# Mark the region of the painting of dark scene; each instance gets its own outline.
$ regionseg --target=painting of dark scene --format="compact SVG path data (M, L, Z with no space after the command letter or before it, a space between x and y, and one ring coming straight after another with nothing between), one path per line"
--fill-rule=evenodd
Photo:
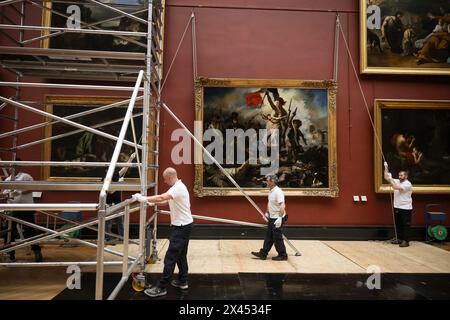
M416 188L420 186L432 186L448 187L450 192L450 103L447 108L441 109L426 108L420 109L382 109L382 140L383 152L389 165L390 170L395 178L398 174L399 170L409 170L409 179ZM379 175L382 176L383 167L380 163L379 171Z
M450 0L362 0L365 4L363 10L366 14L362 21L362 27L366 32L365 38L361 38L363 56L362 71L372 68L380 73L416 73L437 74L450 74ZM380 16L379 23L377 23L376 17L379 12Z
M105 30L139 32L147 32L147 25L140 22L127 16L115 19L113 19L121 14L93 3L74 1L65 3L52 2L52 9L63 15L51 13L51 18L47 19L52 27L67 28L74 22L66 17L75 14L79 9L80 17L80 27L84 28L89 25L99 29ZM145 52L146 38L137 36L116 36L100 34L74 33L65 33L52 37L50 37L48 47L58 49L89 50L131 52ZM127 13L132 14L142 19L147 20L148 13L144 10L148 5L148 1L136 0L101 0L99 1L114 7ZM80 9L73 8L74 5Z
M329 134L328 88L292 88L280 87L276 88L246 87L204 87L203 116L203 130L214 129L220 131L226 141L223 152L224 156L223 166L241 187L251 190L257 190L265 187L265 178L261 173L261 167L267 166L260 161L261 151L258 144L257 164L248 161L251 154L250 139L245 140L245 150L238 150L238 145L236 139L233 145L234 149L234 160L231 165L225 161L230 141L226 140L226 129L256 130L256 140L266 144L269 158L275 156L278 160L278 166L273 173L277 175L279 179L278 185L294 194L302 190L321 189L326 189L334 185L334 178L330 184L329 169L330 162L329 155L330 142L334 145L330 148L335 149L333 133L331 140ZM203 167L202 182L203 192L208 194L207 189L211 190L213 194L221 194L220 189L234 188L233 184L227 179L216 165L204 163ZM279 153L275 155L270 154L271 139L270 135L271 129L278 129L279 135L277 143ZM239 162L236 155L242 151L245 155L245 162ZM259 129L267 129L267 136L261 136ZM204 140L205 147L210 143ZM234 190L229 192L234 196Z
M68 133L76 130L81 131L52 141L47 143L45 152L46 160L57 161L80 162L110 162L112 155L117 141L86 131L82 131L75 127L60 122L55 124L49 129L46 130L46 136L56 136ZM118 137L126 111L126 107L112 108L99 112L70 119L70 120ZM105 176L107 167L81 167L53 167L47 168L47 174L45 178L59 180L87 180L98 181ZM89 110L96 107L100 107L100 105L66 105L56 103L52 105L52 114L62 117ZM127 162L135 150L133 146L123 144L118 162ZM134 119L136 134L139 144L141 141L142 127L142 116L136 116ZM138 168L129 168L123 178L139 178ZM129 123L125 140L133 142L132 128ZM142 108L135 108L134 115L141 112ZM141 160L141 154L139 151L139 157ZM136 159L132 160L135 164Z

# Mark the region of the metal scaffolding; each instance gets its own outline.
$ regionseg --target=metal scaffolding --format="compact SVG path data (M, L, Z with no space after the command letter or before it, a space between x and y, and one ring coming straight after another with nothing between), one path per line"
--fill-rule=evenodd
M17 78L17 82L0 82L0 86L16 88L16 97L0 97L0 111L8 105L14 107L17 121L19 108L48 118L45 122L20 128L16 122L11 132L0 132L0 139L13 137L13 147L1 149L12 154L11 160L0 161L0 167L12 166L85 167L108 167L104 182L31 181L0 181L0 189L37 191L45 190L100 191L98 202L78 204L59 203L35 204L1 204L0 217L43 231L40 235L17 242L13 245L0 249L0 255L32 244L50 241L62 236L73 242L97 248L97 261L41 263L0 263L0 266L20 267L25 266L36 267L45 266L96 265L96 299L103 299L103 277L105 265L117 265L118 261L104 261L104 252L122 257L122 278L107 299L115 298L137 266L140 272L132 284L143 290L145 283L145 264L158 259L157 245L157 214L169 214L153 206L153 214L147 215L147 203L137 203L131 198L110 207L105 203L108 191L121 190L125 191L138 190L144 195L150 190L157 195L158 187L160 110L164 109L188 134L203 150L265 220L264 213L213 157L161 99L161 92L164 85L162 74L165 0L144 1L144 5L136 6L128 13L120 5L94 0L76 1L53 1L59 3L73 3L95 5L115 13L116 17L94 22L79 21L80 28L67 28L25 25L25 6L36 7L67 19L66 13L55 11L49 0L7 0L0 2L0 33L17 44L17 47L0 47L0 62L3 69L12 72ZM116 142L110 162L16 161L16 152L38 144L72 135L84 131ZM43 103L36 101L21 101L20 92L21 87L32 87L73 90L118 91L132 91L131 98L67 116L60 117L39 108ZM60 36L68 33L110 36L135 44L146 52L123 52L24 47L26 45ZM27 211L31 209L71 224L69 228L53 229L19 219L1 211ZM21 134L60 122L76 128L74 131L19 145L16 137ZM124 241L124 252L118 252L105 247L105 221L124 216L124 237L107 233ZM87 126L75 121L77 117L127 105L125 117ZM66 79L98 81L136 81L133 87L119 85L113 86L93 84L41 83L20 82L22 76L36 76L46 79ZM125 17L135 22L146 26L147 32L104 30L98 27L102 22L116 20ZM140 183L111 183L115 167L138 167ZM64 219L51 212L78 210L98 212L96 218L81 223ZM165 77L167 78L189 25L192 24L194 80L197 76L195 33L195 16L193 11ZM137 163L118 162L120 150L124 144L133 147L137 156ZM97 231L97 242L93 243L73 237L71 232L86 228ZM139 241L129 239L130 214L134 212L139 212ZM197 219L257 227L266 227L266 225L247 222L193 215ZM123 121L118 137L100 130L104 125ZM3 9L9 7L12 11L20 13L20 24L15 24L13 19L5 16ZM136 115L142 115L142 137L138 139L133 119ZM44 31L43 35L28 39L23 38L25 31ZM138 245L138 256L129 256L129 242ZM15 39L2 30L19 30L19 40ZM133 142L124 138L130 125L133 133ZM298 257L302 254L283 236ZM147 12L147 19L136 16ZM135 102L143 100L142 109ZM21 2L21 11L14 6ZM151 233L146 228L152 224Z
M16 0L0 1L0 33L14 45L0 47L1 68L15 74L16 82L0 82L0 86L15 88L16 94L12 97L0 96L0 111L11 105L15 113L13 130L0 133L0 139L12 139L12 146L8 148L2 147L0 151L10 153L10 160L0 159L0 167L34 166L65 167L108 167L103 182L34 181L30 182L14 181L15 171L11 176L11 181L0 181L0 189L37 191L46 190L100 191L97 203L72 204L68 203L0 204L0 218L40 230L42 234L15 243L0 249L1 254L63 236L73 242L97 248L97 261L72 262L10 263L0 263L0 266L19 267L65 266L70 265L96 265L96 299L103 299L103 281L104 265L122 264L122 278L107 299L114 299L135 269L143 273L150 258L157 260L156 239L156 208L149 218L147 212L147 204L135 203L131 198L108 208L106 201L108 191L129 191L138 190L145 195L150 188L157 194L159 139L159 128L164 28L165 0L138 1L134 4L124 4L92 0L80 1ZM88 132L116 142L111 159L107 162L16 161L16 152L32 146L81 132ZM131 98L68 116L60 117L42 110L42 101L21 101L21 89L34 87L53 89L80 90L94 90L98 96L101 91L121 91L132 92ZM91 6L95 6L109 12L114 17L93 22L78 20L79 24L77 28L28 25L26 12L32 8L54 16L71 19L69 13L55 10L52 2ZM62 49L48 46L35 47L36 42L41 42L68 34L112 37L136 46L137 51L111 51ZM71 224L69 228L52 229L14 217L9 212L34 210ZM18 138L21 134L51 125L61 123L74 127L74 131L18 145ZM105 248L105 221L124 216L124 236L106 233L124 241L123 253ZM127 105L125 117L88 126L79 123L76 119L81 116ZM140 182L112 183L112 177L116 167L133 167L139 170ZM88 221L80 222L65 219L53 213L67 210L96 211L97 217ZM19 109L46 117L46 122L26 127L19 127ZM90 80L92 84L21 82L24 75L48 79ZM122 22L121 18L139 23L139 30L110 30L100 27L112 22ZM72 237L70 233L86 227L97 232L97 239L95 243ZM130 214L134 212L139 212L139 237L138 241L129 238ZM136 155L136 163L118 162L122 145L133 147ZM100 130L104 125L122 122L119 135L115 136ZM142 136L138 139L133 118L142 115ZM135 82L134 86L96 84L100 81ZM123 261L104 261L104 252L123 257ZM129 243L137 244L139 248L137 256L129 256ZM146 239L146 227L154 223L152 239ZM125 139L128 127L132 128L133 142ZM25 39L25 31L28 36L42 30L42 35ZM18 30L18 38L13 35L3 30ZM143 106L137 106L136 101L143 101ZM6 120L12 117L3 116Z

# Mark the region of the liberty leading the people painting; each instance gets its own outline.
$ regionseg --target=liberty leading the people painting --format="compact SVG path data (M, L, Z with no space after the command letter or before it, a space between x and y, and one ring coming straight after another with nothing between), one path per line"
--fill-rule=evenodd
M196 119L201 130L197 130L197 137L231 176L248 194L263 195L265 178L263 174L277 174L280 187L284 189L287 195L338 196L336 173L335 97L336 92L335 85L332 81L268 80L216 79L199 78L196 83ZM196 174L194 191L197 196L220 195L236 195L241 194L218 167L201 151L201 157L196 159Z

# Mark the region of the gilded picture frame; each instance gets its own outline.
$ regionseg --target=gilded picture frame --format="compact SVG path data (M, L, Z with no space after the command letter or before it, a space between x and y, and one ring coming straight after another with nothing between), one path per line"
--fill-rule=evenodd
M42 23L44 27L69 28L73 25L74 29L78 18L80 22L80 28L90 27L104 30L119 31L146 32L147 29L145 24L104 7L93 3L76 1L70 2L54 3L49 1L44 3L42 11ZM143 37L129 37L132 41L130 42L116 36L109 35L74 33L71 32L67 33L63 33L50 37L45 38L40 42L43 48L67 49L82 50L131 52L145 52L146 39ZM129 14L133 14L140 19L147 20L147 11L144 10L148 7L139 0L131 1L113 0L103 2ZM141 42L142 46L132 42L134 40ZM48 35L50 31L44 31L42 35ZM166 1L162 0L163 9ZM114 19L116 16L121 18Z
M437 0L433 1L419 0L398 1L392 0L360 0L360 72L364 74L403 74L426 75L450 75L450 0Z
M67 8L70 6L78 6L80 15L80 27L85 28L89 27L105 30L135 32L147 32L147 25L136 20L93 3L86 2L82 3L77 1L56 3L50 1L42 3L42 27L49 27L66 28L75 20L70 16L77 12ZM146 53L147 40L145 37L129 36L118 36L99 34L91 34L71 32L54 32L55 36L50 36L50 31L44 30L41 35L46 37L40 41L40 47L48 49L81 50L122 52L141 53ZM113 0L109 1L102 1L109 5L118 6L117 8L129 14L133 14L137 17L147 21L148 20L147 1L135 0L134 2L127 0ZM159 64L158 72L161 79L163 74L164 29L154 28L152 41L158 42L160 50L156 50L152 55L155 63ZM166 5L166 0L153 1L153 8L157 5L161 5L161 16L156 16L153 18L158 20L158 26L164 26ZM92 59L86 58L79 60L88 62ZM120 65L121 61L115 61L115 65ZM70 57L67 57L68 60L74 60ZM120 18L113 19L120 16Z
M60 122L45 126L44 131L44 136L46 140L43 144L43 150L44 161L105 162L110 160L116 141L89 132L64 123ZM46 95L45 111L52 114L62 117L129 99L129 97L56 95ZM59 167L42 166L42 176L44 180L53 181L70 181L97 182L101 181L105 174L106 167ZM123 121L121 119L125 114L128 104L118 107L111 108L84 116L71 118L70 120L116 136L120 130ZM123 144L119 158L119 162L127 162L129 155L135 151L133 146ZM139 174L137 168L130 168L124 176L125 181L134 182L139 181ZM142 115L133 117L137 139L141 138L142 128ZM127 128L126 140L133 142L131 122ZM133 114L142 113L142 101L136 103ZM149 171L148 178L152 179L153 173ZM52 121L51 117L45 117L45 121ZM139 159L142 159L141 152L139 152ZM151 125L149 131L155 130ZM60 136L59 140L54 138ZM153 141L149 141L150 146ZM152 163L151 156L149 162Z
M375 192L380 193L387 193L392 191L390 186L383 178L383 161L388 162L390 171L395 179L400 170L407 170L409 174L409 179L413 185L413 192L421 194L450 194L450 100L402 100L376 99L374 105L374 113L376 133L374 137L374 162Z
M275 172L280 179L278 183L287 196L305 196L338 197L336 135L336 83L332 81L282 80L229 79L207 78L198 78L195 83L195 117L197 128L194 133L199 141L204 141L204 134L214 121L221 130L229 124L223 119L235 116L242 124L241 129L263 128L269 121L271 109L268 101L270 96L272 103L275 98L285 100L286 119L291 123L297 122L296 126L304 124L307 129L302 129L303 142L299 140L300 144L307 140L308 146L295 145L290 137L285 139L280 139L279 169ZM205 154L198 147L195 154L195 170L194 195L198 197L211 196L238 196L242 193L221 173L216 165L204 163ZM250 166L247 159L243 165L227 164L223 165L247 194L255 196L267 196L267 188L264 184L265 177L260 175L260 169L252 173L260 164ZM258 91L260 105L249 109L247 104L255 103L248 98L252 95L258 100ZM293 127L288 127L280 136L288 137ZM254 170L243 174L247 169Z

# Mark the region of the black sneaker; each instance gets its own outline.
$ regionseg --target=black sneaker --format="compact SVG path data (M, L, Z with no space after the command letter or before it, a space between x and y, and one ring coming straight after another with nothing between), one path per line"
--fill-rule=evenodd
M286 255L287 256L283 256L277 255L279 256L272 257L272 260L279 261L284 261L288 260L288 256Z
M186 280L186 282L182 282L178 280L175 279L171 281L171 285L175 287L179 288L183 290L187 290L188 288L188 284Z
M251 254L261 259L262 260L266 260L266 256L264 255L260 252L251 252Z
M390 242L392 244L400 244L403 242L401 240L394 238L395 239L391 239Z
M166 295L167 293L166 289L165 288L161 288L157 286L155 286L145 290L144 293L148 296L154 298L152 297L157 297Z
M409 247L409 242L407 241L402 241L399 245L399 247Z

